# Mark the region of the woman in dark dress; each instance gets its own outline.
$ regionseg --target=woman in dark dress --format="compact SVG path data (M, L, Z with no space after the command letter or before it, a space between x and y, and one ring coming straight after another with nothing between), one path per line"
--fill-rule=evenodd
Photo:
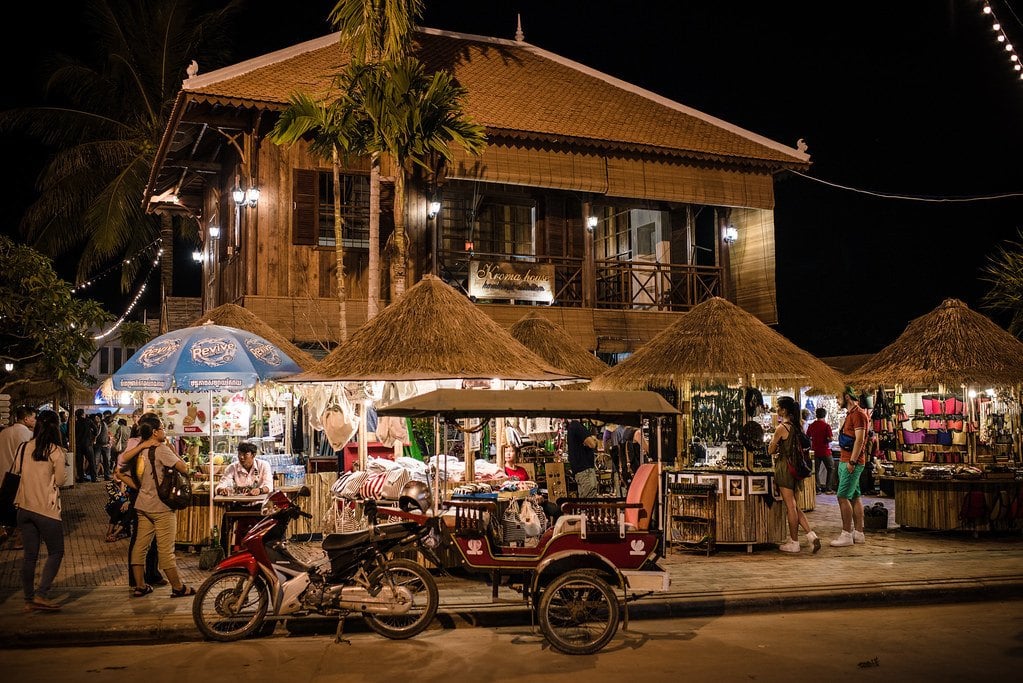
M800 525L806 530L806 538L812 545L813 553L817 553L821 546L820 540L810 525L805 513L796 505L795 491L802 490L804 481L795 479L788 469L788 458L791 451L791 440L805 438L802 431L799 408L792 397L783 396L778 399L777 407L778 415L782 420L776 429L768 450L775 458L774 475L776 484L786 507L789 535L789 539L778 548L783 552L796 553L800 551L798 532Z

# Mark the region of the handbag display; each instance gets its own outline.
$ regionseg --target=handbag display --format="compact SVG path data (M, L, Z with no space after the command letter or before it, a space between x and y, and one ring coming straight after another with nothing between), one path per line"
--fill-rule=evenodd
M192 498L191 484L189 478L174 467L163 466L162 476L157 481L157 492L160 500L172 510L178 510L186 508L191 504ZM148 449L148 456L154 478L156 477L157 467L155 456L155 446Z
M510 545L524 542L527 534L523 523L520 518L520 506L518 500L512 500L503 514L502 521L502 527L503 545Z
M16 496L20 487L21 475L26 444L22 443L19 448L17 460L18 472L14 473L15 465L13 461L9 471L5 473L0 488L0 522L3 526L12 527L16 526L17 509L15 505Z

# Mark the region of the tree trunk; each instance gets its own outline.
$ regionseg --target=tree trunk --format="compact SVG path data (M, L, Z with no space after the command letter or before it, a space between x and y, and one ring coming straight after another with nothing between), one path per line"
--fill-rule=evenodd
M378 151L371 155L370 175L369 180L370 185L369 212L368 279L367 320L372 319L379 312L380 304L380 275L381 271L380 248L380 159Z
M406 281L407 263L407 245L405 231L405 217L404 213L405 197L405 178L403 169L396 163L394 163L394 183L393 216L394 224L393 239L394 247L390 270L391 278L391 301L393 302L404 293L407 285Z
M346 291L344 261L343 230L344 224L341 211L341 189L340 166L336 147L332 155L332 168L334 199L334 230L337 284L339 305L339 342L344 343L347 339L346 300Z

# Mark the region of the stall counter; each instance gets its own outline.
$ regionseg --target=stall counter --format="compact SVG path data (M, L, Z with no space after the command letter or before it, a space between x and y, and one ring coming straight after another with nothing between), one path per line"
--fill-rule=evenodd
M895 522L904 527L938 531L958 530L987 531L992 529L991 513L995 508L999 498L1012 500L1023 492L1023 483L1012 479L930 479L909 477L883 476L881 481L890 482L895 488ZM975 518L965 520L961 518L967 496L975 493L982 494L987 514L980 515L981 510L977 509ZM1019 525L1019 520L1005 519L1004 524ZM974 506L979 508L979 497Z

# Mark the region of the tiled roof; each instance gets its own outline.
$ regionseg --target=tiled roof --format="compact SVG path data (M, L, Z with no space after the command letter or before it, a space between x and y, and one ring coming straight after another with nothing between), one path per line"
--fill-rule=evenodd
M417 39L419 56L429 70L449 69L468 92L466 107L469 114L493 133L523 137L748 163L788 166L808 166L808 155L531 45L512 41L423 29ZM239 105L249 103L274 109L285 104L292 92L324 93L329 87L331 78L348 60L339 46L337 33L186 80L184 88L192 98Z

